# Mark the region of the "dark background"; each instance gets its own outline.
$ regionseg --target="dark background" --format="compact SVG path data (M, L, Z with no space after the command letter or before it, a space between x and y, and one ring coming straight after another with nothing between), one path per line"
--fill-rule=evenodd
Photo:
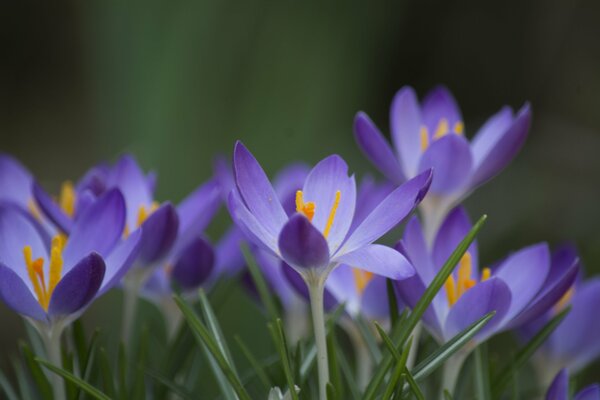
M95 0L91 1L2 2L0 16L0 149L19 157L48 189L56 190L64 179L77 179L90 165L125 152L134 153L145 168L159 171L158 197L177 201L210 175L215 154L230 154L235 139L242 139L271 174L291 160L316 161L331 153L340 153L359 175L372 169L359 152L352 138L352 119L357 110L365 110L388 133L388 106L396 90L409 83L422 95L439 82L451 88L462 108L469 137L485 119L506 103L518 108L527 100L532 103L535 119L524 150L507 170L476 193L466 202L473 218L485 212L491 217L479 241L484 264L525 245L544 240L554 244L571 239L581 251L588 273L600 270L600 237L598 219L600 157L600 3L596 1L418 1L372 2L213 1ZM23 328L17 316L1 306L0 348L12 355ZM221 315L231 329L244 329L254 310L241 321L238 312ZM92 309L104 321L118 323L119 316L102 311L109 298ZM224 228L224 215L212 230L215 239Z

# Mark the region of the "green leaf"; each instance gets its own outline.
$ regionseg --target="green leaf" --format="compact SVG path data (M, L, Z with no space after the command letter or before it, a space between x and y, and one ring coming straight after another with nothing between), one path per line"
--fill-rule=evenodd
M243 355L246 357L256 375L259 379L266 390L270 390L273 385L261 364L251 352L243 342L240 337L236 335L234 338Z
M120 342L117 358L118 360L118 398L122 400L128 400L127 370L127 359L126 361L127 354L123 342Z
M445 400L453 400L453 398L449 391L445 389L443 392L443 393Z
M335 339L335 328L326 337L327 342L328 364L329 369L330 373L330 382L333 387L335 395L334 399L340 399L344 397L343 388L341 382L341 378L337 354L337 343Z
M335 400L338 398L336 392L336 390L333 384L330 383L332 382L328 382L326 386L326 390L327 400Z
M406 368L406 363L410 350L412 342L412 338L409 339L401 355L393 345L390 339L382 328L378 324L376 325L380 333L383 333L384 340L391 354L393 355L397 362L389 382L382 398L386 400L390 399L395 391L396 388L402 374Z
M151 371L147 369L145 373L160 384L169 389L173 393L185 400L193 400L196 398L192 394L188 393L185 389L177 385L168 378L163 376L156 372Z
M52 388L45 374L42 370L39 365L35 360L35 357L28 345L24 342L20 342L19 345L22 354L29 369L29 371L33 379L36 384L36 388L44 399L52 400L53 398Z
M375 363L377 363L381 360L382 356L381 352L378 345L378 341L374 334L371 326L369 326L370 323L365 320L362 316L357 316L359 317L355 319L357 328L360 332Z
M388 301L388 307L389 309L391 326L394 327L397 322L399 315L399 311L397 303L396 294L394 289L393 282L390 278L386 278L386 285Z
M6 395L8 400L19 400L19 398L16 393L14 389L2 371L0 371L0 388L2 388L2 390Z
M266 309L270 319L274 321L279 317L279 313L277 309L275 301L260 269L257 265L249 249L246 245L242 245L241 248L243 254L250 273L261 300Z
M514 373L520 369L531 357L563 320L571 309L567 307L548 322L517 354L513 362L494 378L492 388L492 393L494 398L499 398L505 389L510 383Z
M458 351L472 339L495 315L495 311L492 311L470 325L465 329L443 345L437 349L414 368L412 374L416 381L420 381L428 376L440 366L449 358Z
M490 380L489 371L489 363L487 351L487 344L482 342L474 351L474 362L475 386L477 399L486 400L490 400L491 398Z
M34 359L43 366L56 374L61 376L65 380L70 382L85 392L89 395L98 400L111 400L110 398L98 389L92 386L83 380L77 377L73 374L46 361L38 358Z
M87 362L86 358L87 356L87 345L85 337L85 333L83 325L80 319L75 320L71 327L72 338L77 359L80 366L84 366Z
M277 350L279 354L284 373L288 387L288 392L293 400L298 400L298 394L296 393L294 380L290 362L287 343L284 332L281 319L277 319L274 326L271 322L268 326L273 338Z
M132 392L131 397L134 399L145 399L145 381L144 366L146 361L146 357L148 349L148 338L149 334L147 326L143 326L140 336L139 344L139 348L137 356L137 361L134 370L134 374L132 386Z
M405 377L412 392L418 400L425 400L425 398L423 394L411 373L405 368Z
M244 400L250 400L250 397L238 378L228 363L226 357L221 351L217 342L211 335L207 328L199 319L194 312L179 296L175 295L174 297L175 301L181 310L197 340L201 344L205 346L212 356L220 369L231 384L234 390L239 397Z
M34 398L34 394L31 390L31 386L26 374L25 369L22 363L18 359L13 359L12 362L13 366L16 376L20 394L20 399L29 399Z
M104 391L110 398L115 398L116 392L113 375L112 374L113 369L111 368L107 353L105 349L101 347L98 352L99 356L100 371L101 373Z
M401 346L407 340L434 298L445 283L448 277L452 272L485 223L487 216L483 215L459 244L434 278L403 324L397 341ZM392 357L387 357L381 362L373 379L366 389L365 396L366 400L375 398L378 389L392 363Z
M351 398L356 400L360 399L360 392L357 385L356 381L356 377L354 376L353 371L348 361L345 356L343 350L337 353L338 361L342 374L346 383L346 388L348 389Z

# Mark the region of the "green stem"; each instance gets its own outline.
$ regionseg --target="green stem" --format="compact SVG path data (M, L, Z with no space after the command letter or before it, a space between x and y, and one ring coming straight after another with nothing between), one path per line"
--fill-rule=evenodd
M406 368L410 371L413 367L417 358L420 339L420 337L422 330L422 324L420 321L414 328L412 334L412 341L411 346L408 357L406 363Z
M312 315L315 340L317 348L317 359L319 383L319 398L322 400L327 400L327 393L326 388L329 381L329 375L328 360L326 338L326 331L324 315L324 284L320 282L315 284L308 283L309 293Z
M45 327L40 329L41 334L49 362L57 367L62 368L62 352L61 339L64 328L63 323L58 322L47 328ZM63 379L60 375L50 372L49 380L50 378L55 400L62 400L66 399L65 389Z
M440 393L440 399L443 400L445 399L444 390L447 390L452 396L454 393L455 387L463 365L469 353L463 351L459 351L449 358L444 365L443 369L442 382Z
M123 281L124 287L124 300L122 322L122 326L121 339L123 343L127 343L131 337L136 314L139 292L144 281L142 272L132 269L126 276Z

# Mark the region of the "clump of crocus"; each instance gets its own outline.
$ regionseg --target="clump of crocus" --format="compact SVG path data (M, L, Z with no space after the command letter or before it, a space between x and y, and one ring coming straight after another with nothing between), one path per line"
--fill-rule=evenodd
M435 172L429 196L421 204L427 237L431 239L448 212L479 186L501 171L514 157L523 145L529 129L531 116L530 107L526 103L515 115L508 105L487 120L471 140L467 139L465 126L459 107L450 92L444 87L434 88L420 104L413 89L407 86L400 89L393 100L390 111L390 125L393 150L375 125L365 113L359 112L356 116L354 124L355 136L359 146L372 163L392 182L399 184L432 167Z
M495 315L482 330L477 333L471 344L458 354L454 363L448 362L446 366L450 373L446 387L451 391L463 360L475 346L498 332L520 326L540 316L554 305L565 293L576 278L578 270L578 261L576 257L570 258L564 266L553 264L548 246L544 243L529 246L513 253L490 268L479 269L477 243L473 242L446 283L444 289L439 292L423 316L424 325L438 342L444 343L493 310ZM414 277L396 283L399 295L410 308L415 305L451 253L471 229L471 223L463 208L457 208L450 213L441 226L432 244L428 246L419 220L415 217L407 223L403 238L396 247L412 262L416 272Z
M569 378L567 370L563 369L556 375L546 394L546 400L570 400ZM600 385L596 384L592 384L584 388L573 396L571 400L600 400Z
M254 157L239 141L234 148L234 170L236 189L230 193L228 205L234 221L252 241L283 260L299 272L309 289L318 354L319 385L321 398L326 398L326 385L328 381L328 370L323 309L323 290L328 275L337 265L346 263L368 271L395 279L404 279L415 274L412 266L398 251L372 243L395 226L423 199L431 181L431 171L426 171L393 191L356 227L351 231L355 212L356 188L354 177L349 177L346 163L338 156L334 155L326 158L317 164L308 175L301 190L296 191L296 214L288 217L265 173Z

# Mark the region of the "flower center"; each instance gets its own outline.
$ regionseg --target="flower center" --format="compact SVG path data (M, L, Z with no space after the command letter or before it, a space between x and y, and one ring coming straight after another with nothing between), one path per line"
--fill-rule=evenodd
M58 199L58 203L60 207L69 217L73 217L75 211L76 193L74 188L72 182L68 181L64 181L61 187L60 193Z
M446 118L441 118L439 121L437 126L431 139L432 142L450 133L453 133L459 135L463 135L464 131L464 125L462 121L457 121L452 128L452 132L450 129L449 123ZM430 136L427 126L422 125L420 129L420 135L421 151L423 152L429 147L430 143Z
M30 246L25 246L23 249L25 263L30 280L32 284L39 303L46 312L48 309L49 303L54 290L62 275L63 260L62 253L67 238L63 235L59 234L54 237L52 241L49 270L48 271L48 278L47 283L43 268L44 262L44 258L38 258L33 260L32 250Z
M466 252L461 259L458 271L458 275L456 281L453 275L449 276L445 284L446 293L449 305L452 307L464 293L477 284L476 279L471 278L472 266L472 260L470 252ZM482 271L480 281L483 282L490 278L491 274L491 270L485 267Z
M296 193L296 211L299 213L304 215L308 220L312 222L316 209L316 203L311 201L307 202L304 202L303 192L299 189ZM323 231L323 235L327 238L332 227L339 204L341 196L341 192L336 190L334 201L331 207L327 222Z
M362 295L365 289L369 282L373 279L374 275L372 272L365 271L357 268L352 268L352 270L354 277L356 287L358 294Z
M147 219L149 216L159 208L159 202L153 201L149 207L142 205L138 208L138 212L136 222L135 229L139 228ZM130 227L126 224L124 229L124 233L123 233L125 237L129 236L130 232Z

